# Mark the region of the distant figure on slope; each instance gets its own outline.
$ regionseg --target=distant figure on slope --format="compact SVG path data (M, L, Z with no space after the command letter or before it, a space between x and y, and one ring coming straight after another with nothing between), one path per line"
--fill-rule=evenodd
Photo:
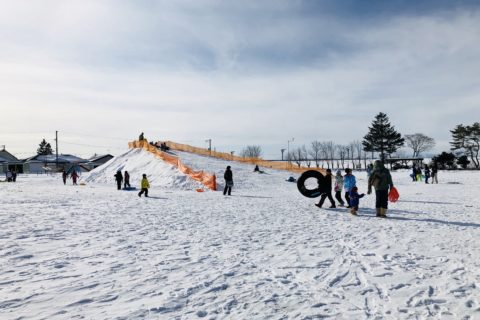
M141 141L145 139L144 137L144 133L142 132L139 136L139 141Z
M438 177L437 179L438 173L438 167L436 163L434 162L431 168L431 171L432 185L435 181L436 184L438 184Z
M393 186L392 178L389 170L385 167L381 161L377 160L374 165L374 169L370 178L368 182L368 194L371 194L372 190L372 185L375 189L376 199L376 213L377 217L381 217L385 218L388 207L388 195L389 191Z
M343 176L341 175L341 171L339 170L336 171L335 182L334 190L335 192L335 197L339 203L340 204L338 205L343 207L345 203L344 202L341 196L342 190L343 190L344 180Z
M363 197L364 197L365 194L358 194L358 189L357 187L353 187L350 191L349 195L350 197L350 204L351 208L350 209L350 213L353 215L357 215L357 213L359 206L359 199Z
M347 208L349 208L351 207L350 202L350 197L349 193L352 189L352 188L356 186L356 179L354 175L353 176L352 171L350 168L346 168L345 171L344 181L345 197L347 204Z
M228 193L229 197L231 194L231 190L234 184L233 183L233 174L231 170L231 166L227 166L224 175L225 183L225 187L223 193L223 195L226 195Z
M125 171L124 174L124 188L126 189L128 185L128 189L129 188L131 187L129 181L130 177L128 171Z
M258 165L255 165L254 172L261 173L266 173L264 171L260 170Z
M73 170L71 174L71 178L73 183L73 185L77 185L78 174L77 174L75 170Z
M66 173L65 168L62 172L62 178L64 185L66 185L67 177L67 171Z
M314 204L318 207L321 208L327 196L329 200L331 204L332 205L328 208L336 208L336 206L331 193L332 187L332 176L331 169L327 169L326 171L325 180L325 189L321 195L321 196L320 200L318 204Z
M142 194L145 193L145 197L148 197L148 190L150 187L149 182L147 178L146 174L144 174L142 175L141 186L141 190L138 194L138 195L140 198Z
M123 181L123 177L121 172L119 169L114 176L117 184L117 190L121 190L121 186Z
M425 178L425 183L428 184L428 180L430 177L430 169L428 165L426 163L424 168Z
M12 171L12 181L15 182L16 182L17 174L16 170L14 168Z

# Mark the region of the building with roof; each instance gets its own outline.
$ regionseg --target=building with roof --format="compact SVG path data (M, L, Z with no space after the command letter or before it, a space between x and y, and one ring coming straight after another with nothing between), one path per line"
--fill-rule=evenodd
M88 162L87 166L91 169L97 168L98 167L104 164L113 158L114 158L114 156L109 154L99 155L95 154L95 155L88 159Z
M23 165L22 161L18 159L13 155L10 153L5 149L5 145L1 145L0 148L0 173L5 173L9 170L18 172L19 173L23 173Z
M26 173L34 173L57 172L63 170L68 170L72 167L76 167L76 171L86 172L91 170L87 164L90 161L73 155L65 154L58 155L58 163L56 155L51 155L38 155L28 158L23 161L23 171Z

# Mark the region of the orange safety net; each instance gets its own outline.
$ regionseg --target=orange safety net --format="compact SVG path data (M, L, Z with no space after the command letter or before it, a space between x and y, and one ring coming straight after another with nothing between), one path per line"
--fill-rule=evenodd
M290 162L283 162L269 161L258 158L246 158L233 155L229 153L219 152L213 151L184 144L181 144L169 141L165 141L164 143L171 149L193 153L201 155L208 156L225 160L232 161L236 161L273 169L280 170L285 170L296 173L302 173L308 170L313 170L325 173L325 170L320 168L313 168L300 166L300 167L294 165ZM157 146L161 144L161 142L157 142Z
M195 171L182 163L179 158L171 155L158 149L156 146L152 145L146 140L142 140L138 141L128 142L129 148L141 148L155 155L164 161L176 167L183 173L189 176L195 180L200 182L208 188L212 190L217 190L216 180L216 176L211 174L206 173L203 171Z

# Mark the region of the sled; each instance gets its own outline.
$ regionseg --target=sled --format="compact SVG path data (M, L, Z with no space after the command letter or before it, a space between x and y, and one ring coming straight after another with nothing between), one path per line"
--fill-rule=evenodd
M132 191L137 190L136 187L127 187L122 189L122 190L128 191Z

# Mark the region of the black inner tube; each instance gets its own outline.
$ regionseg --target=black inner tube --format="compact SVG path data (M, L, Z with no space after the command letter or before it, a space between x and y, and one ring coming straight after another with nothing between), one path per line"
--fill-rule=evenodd
M326 180L324 176L320 172L313 170L308 170L303 173L297 180L297 186L300 193L304 196L310 198L314 198L318 197L325 192L326 188ZM317 179L318 187L314 189L308 189L305 187L305 183L308 178L313 178Z

